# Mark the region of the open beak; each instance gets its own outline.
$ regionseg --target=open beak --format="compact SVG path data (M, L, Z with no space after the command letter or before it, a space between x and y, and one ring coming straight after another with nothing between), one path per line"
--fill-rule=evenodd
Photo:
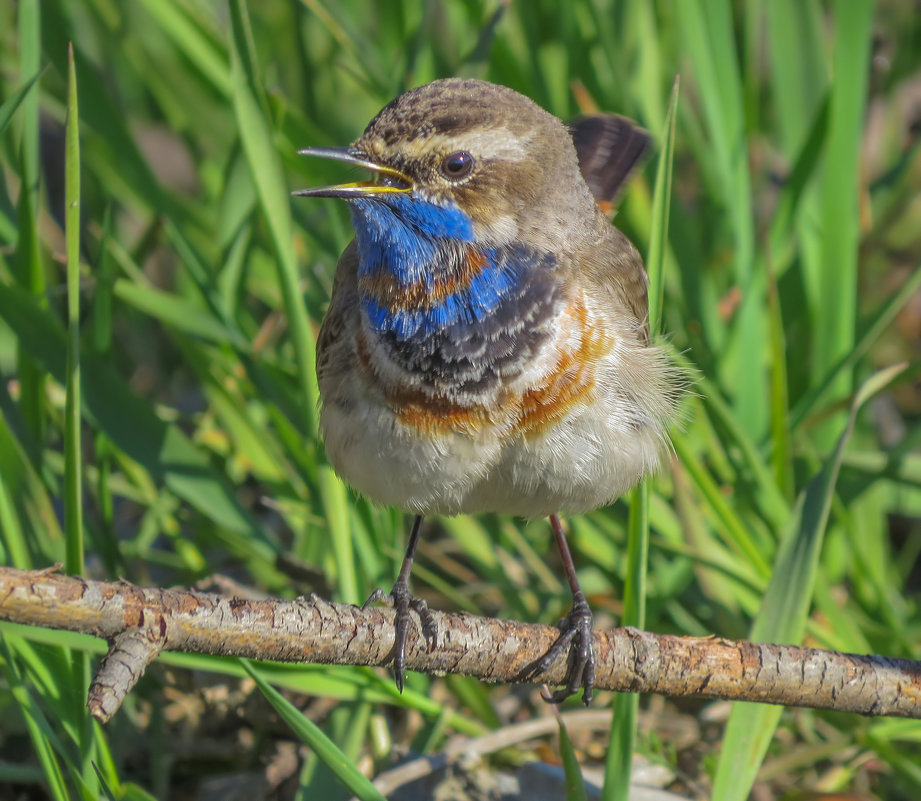
M299 150L299 154L341 161L368 169L375 174L375 180L334 185L293 191L292 195L300 197L329 197L349 199L376 196L391 193L406 193L412 191L412 182L407 176L396 170L369 160L361 153L349 147L336 148L330 147L312 147Z

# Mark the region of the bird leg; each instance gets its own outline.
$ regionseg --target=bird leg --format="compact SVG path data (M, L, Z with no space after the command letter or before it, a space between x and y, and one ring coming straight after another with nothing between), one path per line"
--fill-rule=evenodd
M386 594L379 588L375 590L362 607L364 609L373 603L381 602L394 607L395 613L395 627L394 646L387 658L393 658L393 670L397 687L402 692L404 684L406 642L411 621L410 611L414 610L420 617L423 635L430 650L437 645L437 630L432 614L424 600L412 597L409 585L409 578L420 534L423 516L415 516L400 572L390 594Z
M553 693L550 697L543 696L548 702L559 703L583 688L583 704L590 705L593 693L595 669L595 660L593 648L593 615L578 582L573 561L561 523L557 515L550 515L549 519L573 596L573 606L568 615L559 622L560 634L545 654L526 668L521 675L522 680L531 680L548 669L558 656L569 650L573 660L566 679L565 687Z

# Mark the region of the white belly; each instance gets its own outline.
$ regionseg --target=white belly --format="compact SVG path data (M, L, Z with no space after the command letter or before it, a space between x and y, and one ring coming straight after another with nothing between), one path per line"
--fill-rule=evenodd
M372 500L417 514L501 513L533 517L559 512L578 513L609 504L655 467L666 440L664 426L672 401L664 388L668 372L662 353L655 349L616 344L596 368L592 395L569 408L563 417L539 431L517 431L513 416L475 430L453 430L432 434L407 426L386 406L370 401L358 375L341 381L337 391L352 398L348 404L325 404L321 411L321 427L329 459L342 478Z

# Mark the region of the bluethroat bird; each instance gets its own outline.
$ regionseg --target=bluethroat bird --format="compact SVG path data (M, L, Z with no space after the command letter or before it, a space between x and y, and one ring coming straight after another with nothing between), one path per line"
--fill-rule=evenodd
M357 234L338 262L330 304L319 334L317 368L321 399L320 426L329 460L341 477L369 499L415 514L402 568L390 597L379 590L368 600L391 601L397 611L393 666L401 690L411 609L419 613L425 638L433 648L436 634L430 611L410 594L409 577L423 516L494 512L527 517L548 516L574 598L555 645L521 677L533 679L566 651L571 657L566 686L553 697L558 700L583 688L586 705L594 689L593 617L580 586L558 514L587 512L610 503L655 468L667 441L665 427L673 415L680 382L661 349L651 346L647 315L647 278L640 255L598 205L615 194L645 151L649 137L626 119L613 116L589 117L572 128L512 89L476 80L447 78L407 91L382 109L351 147L304 149L303 154L337 160L371 170L372 180L297 191L294 195L345 199Z

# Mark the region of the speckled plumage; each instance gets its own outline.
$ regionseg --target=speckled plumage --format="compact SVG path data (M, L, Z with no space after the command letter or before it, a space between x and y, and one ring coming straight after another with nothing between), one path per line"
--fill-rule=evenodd
M347 198L357 236L339 261L331 302L318 339L321 431L329 459L341 477L370 499L421 515L496 512L530 517L587 511L609 503L657 466L678 392L675 374L660 350L649 343L645 271L636 249L609 222L585 181L570 131L555 117L513 90L480 81L449 79L410 90L385 107L347 151L305 150L362 164L377 172L379 181L296 193ZM625 171L637 160L644 138Z

